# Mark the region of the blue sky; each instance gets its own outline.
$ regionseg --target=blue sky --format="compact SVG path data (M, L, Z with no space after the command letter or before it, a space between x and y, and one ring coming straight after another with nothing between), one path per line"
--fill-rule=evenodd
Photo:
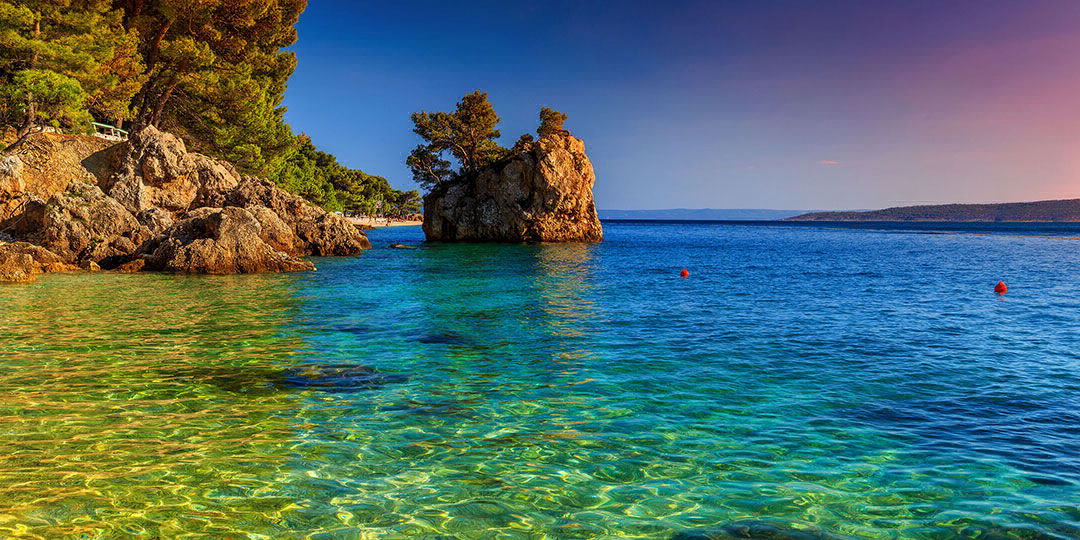
M398 188L414 188L403 159L417 143L408 115L417 110L449 110L465 92L486 90L500 115L504 146L536 128L539 106L549 105L570 115L566 126L585 142L597 174L596 197L599 208L640 209L687 207L822 209L869 208L918 203L1002 201L1080 196L1080 54L1080 1L867 1L562 2L524 3L482 2L354 2L311 0L299 26L298 65L286 95L289 123L349 166L387 177Z

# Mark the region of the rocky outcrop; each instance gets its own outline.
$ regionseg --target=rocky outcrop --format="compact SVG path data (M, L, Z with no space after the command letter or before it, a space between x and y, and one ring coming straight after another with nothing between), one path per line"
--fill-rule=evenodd
M363 249L370 249L371 245L366 236L345 218L339 215L325 212L310 205L300 197L282 190L267 180L245 175L236 188L229 191L224 204L241 207L263 207L276 214L295 236L293 242L294 250L287 252L291 254L311 254L321 256L337 256L358 253Z
M0 234L41 246L69 268L99 266L129 272L148 269L178 272L223 273L270 272L310 270L315 267L301 256L357 255L371 246L364 234L341 216L326 212L260 178L240 175L231 164L188 151L181 139L149 126L124 143L114 144L91 137L51 134L34 134L0 155ZM4 260L12 280L21 280L31 266L21 254L8 254Z
M149 266L154 269L174 272L220 274L254 273L259 272L288 272L314 270L314 265L309 261L290 256L269 244L262 225L251 210L237 207L227 207L222 209L202 208L190 213L188 218L172 226L156 244L147 261Z
M126 151L121 159L116 173L102 182L102 187L108 194L134 213L156 208L171 212L183 212L203 207L223 207L228 192L239 185L240 176L230 164L187 151L183 141L171 134L149 127L136 134L125 144Z
M555 135L527 144L513 155L472 175L436 189L425 198L423 229L428 240L445 241L565 242L598 242L603 240L602 228L595 209L592 191L595 175L581 140L569 135Z
M115 169L122 150L111 142L93 137L49 133L32 136L24 139L5 151L0 158L0 197L10 198L13 194L24 194L46 201L53 195L64 192L70 183L78 181L95 185L110 176Z
M77 270L74 266L65 263L60 256L42 247L24 242L16 242L12 243L0 242L0 282L33 282L37 274Z
M30 203L20 230L24 232L23 237L56 253L67 262L81 265L90 262L100 263L107 259L123 258L136 252L140 245L152 237L150 230L142 224L116 200L108 197L96 186L73 180L64 192L52 196L44 205L34 202Z

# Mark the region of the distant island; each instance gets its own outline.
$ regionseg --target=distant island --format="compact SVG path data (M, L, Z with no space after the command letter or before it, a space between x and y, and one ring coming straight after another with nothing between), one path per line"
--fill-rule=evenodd
M1080 222L1080 199L1065 199L1015 203L925 205L890 208L872 211L853 211L815 212L784 218L785 221L916 221L965 222Z
M643 210L598 210L601 219L610 220L658 220L719 221L765 221L778 220L805 214L808 210L745 209L690 209L681 208L677 209Z

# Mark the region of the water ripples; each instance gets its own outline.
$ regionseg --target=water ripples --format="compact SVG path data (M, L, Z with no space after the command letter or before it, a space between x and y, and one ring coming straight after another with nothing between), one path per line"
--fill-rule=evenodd
M1070 293L1076 241L772 227L612 224L603 245L426 245L416 250L371 250L358 259L320 260L318 273L289 276L192 277L143 275L48 276L32 286L0 289L0 535L109 537L196 534L251 537L664 538L1066 538L1080 536L1080 380L1072 339L1080 328L1080 300ZM417 230L373 231L375 245L419 242ZM990 290L999 277L1010 282L1010 295L1000 300ZM691 279L677 279L681 267L691 268Z

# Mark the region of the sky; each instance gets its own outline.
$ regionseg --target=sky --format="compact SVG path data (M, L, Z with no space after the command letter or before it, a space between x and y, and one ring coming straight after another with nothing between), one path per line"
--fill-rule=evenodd
M479 88L487 92L501 118L502 144L509 147L522 133L535 131L541 105L567 113L566 128L584 141L597 176L594 194L600 209L726 208L863 209L925 203L1022 201L1080 197L1080 0L904 0L633 1L457 2L311 0L299 24L298 65L285 96L288 123L348 166L388 178L396 188L416 189L404 159L421 140L411 131L410 113L420 110L452 110L461 96Z

